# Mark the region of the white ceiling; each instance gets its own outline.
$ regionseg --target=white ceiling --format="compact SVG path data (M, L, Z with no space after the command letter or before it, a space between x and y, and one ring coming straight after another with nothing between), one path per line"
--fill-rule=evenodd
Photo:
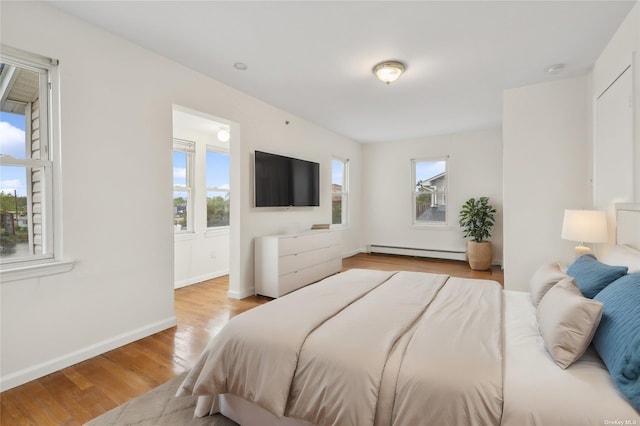
M509 88L587 73L636 1L354 1L257 1L205 1L185 2L157 1L51 1L59 8L291 113L360 142L394 141L424 136L500 126L502 118L502 90ZM395 83L386 86L375 78L371 70L376 63L390 59L402 60L408 69ZM558 76L547 75L545 68L555 63L566 63L566 69ZM238 71L232 65L237 62L248 64L247 71Z
M197 114L193 111L188 111L180 107L174 107L172 115L174 131L174 136L177 134L176 129L179 129L183 131L193 131L210 136L215 137L220 130L230 130L228 125L223 123L218 122L204 114Z

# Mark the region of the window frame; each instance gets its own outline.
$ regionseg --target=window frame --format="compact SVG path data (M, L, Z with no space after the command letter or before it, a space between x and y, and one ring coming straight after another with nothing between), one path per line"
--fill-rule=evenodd
M423 193L416 190L417 186L416 167L417 163L432 162L445 162L445 191L435 191L436 198L440 195L444 195L445 203L446 207L450 198L449 195L450 169L449 155L444 156L424 157L411 159L411 211L410 226L417 228L448 228L450 221L450 208L445 209L445 221L434 221L418 220L416 213L417 205L416 200L418 195Z
M331 170L333 171L333 163L338 162L342 164L342 191L333 191L333 173L331 175L331 227L338 228L344 228L348 227L349 221L348 222L349 202L349 159L342 158L337 156L332 156L331 163ZM337 195L341 196L341 223L337 224L333 224L333 197Z
M172 161L173 163L173 152L185 152L186 162L185 186L177 185L173 184L173 193L178 192L187 192L187 199L186 216L187 224L186 229L177 230L174 225L174 235L177 236L195 234L195 230L194 221L195 217L194 212L194 201L193 197L194 193L194 176L195 154L196 145L195 142L176 138L173 138ZM173 168L175 169L175 164Z
M61 241L62 211L60 199L54 203L55 194L60 193L61 188L57 178L60 174L59 149L59 79L58 60L34 54L0 44L0 63L38 73L39 78L39 139L40 159L30 158L31 154L26 150L24 159L7 156L0 156L0 166L21 167L26 170L27 197L28 231L31 256L4 259L0 258L0 268L3 272L2 282L64 272L72 269L73 261L62 261L62 246ZM31 169L42 169L40 213L40 225L42 229L42 254L34 254L34 236L32 180ZM25 133L30 135L32 131L31 114L25 114ZM30 149L26 143L31 140L31 135L25 140L25 150Z
M221 154L226 154L229 159L229 170L231 167L231 158L229 150L222 147L211 145L206 145L205 156L205 183L204 187L205 209L205 216L206 230L207 234L220 230L220 231L229 229L230 225L230 221L231 217L229 212L229 225L209 226L207 222L208 222L207 213L208 193L209 191L216 192L226 192L230 201L231 188L227 189L212 187L208 187L206 184L207 171L206 164L206 160L208 152L213 152ZM229 182L231 177L229 176Z

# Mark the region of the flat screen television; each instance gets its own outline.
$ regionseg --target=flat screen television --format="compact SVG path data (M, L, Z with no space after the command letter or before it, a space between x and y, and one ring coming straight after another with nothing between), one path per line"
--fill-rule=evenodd
M262 207L317 206L319 206L319 163L258 151L255 151L255 207Z

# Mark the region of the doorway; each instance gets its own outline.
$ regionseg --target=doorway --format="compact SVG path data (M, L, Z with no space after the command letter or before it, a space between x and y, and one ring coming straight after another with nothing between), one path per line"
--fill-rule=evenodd
M173 217L174 239L174 288L182 287L229 274L230 267L231 205L232 189L231 184L231 153L230 146L233 123L223 119L175 105L173 109Z

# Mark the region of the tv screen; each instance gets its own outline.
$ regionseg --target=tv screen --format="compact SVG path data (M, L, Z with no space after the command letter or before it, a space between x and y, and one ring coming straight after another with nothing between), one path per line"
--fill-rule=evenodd
M283 156L259 151L255 151L255 207L319 206L319 164L312 162Z

